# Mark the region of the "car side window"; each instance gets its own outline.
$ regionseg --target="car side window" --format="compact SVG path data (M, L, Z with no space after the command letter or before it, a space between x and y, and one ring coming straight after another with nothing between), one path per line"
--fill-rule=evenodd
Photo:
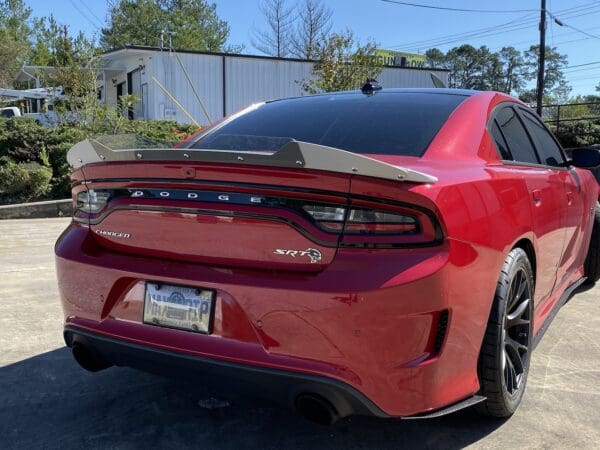
M491 136L503 160L512 160L512 156L508 148L508 146L501 132L497 121L494 119L492 122L490 129Z
M501 109L496 115L495 119L506 142L511 155L510 159L516 162L520 162L536 164L540 164L534 147L522 123L513 107L508 106Z
M533 139L543 164L551 166L558 167L564 162L564 158L558 145L548 131L537 117L528 111L521 109L521 113L524 118L525 125Z

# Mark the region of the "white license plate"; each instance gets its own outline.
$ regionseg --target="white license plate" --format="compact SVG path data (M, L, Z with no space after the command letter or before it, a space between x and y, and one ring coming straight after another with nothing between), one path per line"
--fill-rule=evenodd
M214 298L214 290L165 284L146 282L144 304L143 322L148 324L197 332L207 334L211 332Z

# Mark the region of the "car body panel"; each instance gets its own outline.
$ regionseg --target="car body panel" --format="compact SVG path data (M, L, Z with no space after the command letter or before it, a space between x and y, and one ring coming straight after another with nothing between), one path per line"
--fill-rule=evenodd
M124 341L179 353L255 366L296 372L338 380L361 392L387 416L410 416L444 408L479 392L477 361L500 270L508 253L516 245L531 245L536 273L534 332L539 332L567 289L583 277L583 265L591 231L591 208L598 196L598 186L588 170L528 167L501 161L486 129L488 118L497 105L514 99L499 93L476 93L467 98L449 117L421 158L370 154L371 158L435 176L436 183L413 183L315 170L189 162L139 161L88 164L74 173L74 197L80 189L127 188L192 189L304 198L375 209L409 208L430 218L441 238L426 244L384 247L355 245L339 236L320 232L287 211L307 234L280 222L265 220L261 206L211 205L212 213L203 216L188 202L166 204L160 200L127 199L103 217L77 217L56 244L58 280L67 326ZM211 335L206 335L142 324L141 317L145 280L216 290L215 316ZM289 259L284 264L272 253L283 243L297 249L316 247L324 256L319 264ZM129 242L97 233L105 229L132 234ZM225 215L222 211L256 213L253 219Z

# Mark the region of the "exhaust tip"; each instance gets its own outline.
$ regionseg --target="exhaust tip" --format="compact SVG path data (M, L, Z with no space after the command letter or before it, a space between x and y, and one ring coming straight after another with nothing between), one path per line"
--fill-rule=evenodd
M332 425L339 420L340 416L334 406L326 399L317 394L307 393L299 395L296 399L295 405L298 413L308 420L321 425Z
M72 346L72 353L73 357L78 364L83 368L91 372L96 372L107 368L112 366L112 364L97 356L88 348L84 345L78 342L74 342Z

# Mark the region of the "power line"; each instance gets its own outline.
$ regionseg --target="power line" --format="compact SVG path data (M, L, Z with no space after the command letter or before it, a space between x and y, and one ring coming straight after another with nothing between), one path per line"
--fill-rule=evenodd
M600 74L600 67L587 67L589 68L584 68L572 70L565 72L565 75L569 76L573 74L578 75L580 75L579 72L594 71L599 71L598 73ZM586 74L581 74L584 75Z
M71 4L77 11L81 17L82 17L88 22L98 31L100 31L100 28L81 10L73 0L68 0Z
M580 67L593 65L600 64L600 61L595 61L597 62L593 62L581 64L573 65L565 67L565 69L568 69Z
M529 23L531 19L525 19L531 17L531 13L521 18L511 21L501 25L477 29L455 35L441 36L435 39L420 41L416 41L404 44L392 46L389 48L403 48L408 50L421 48L439 46L481 36L485 36L496 31L501 30L500 32L509 31L511 27L527 23Z
M554 36L554 38L560 38L564 37L579 34L575 31L570 31L572 32L561 33ZM590 38L582 38L584 39L579 39L566 41L554 42L553 45L554 46L565 43L578 42L582 40L588 39ZM512 44L512 46L519 46L519 45L531 43L531 40L523 40ZM600 29L600 26L594 26L596 27L587 28L585 31ZM600 9L598 12L587 13L584 15L588 15L600 13ZM505 46L504 44L502 47L494 47L493 50L498 50Z
M94 12L87 4L84 0L79 0L80 4L82 4L93 17L94 18L98 21L98 23L102 26L104 22L104 20L99 18Z
M565 23L563 23L563 26L570 28L580 33L592 38L599 39L600 39L600 36L592 34L575 27Z
M532 25L537 24L538 18L531 18L532 14L528 14L524 16L507 22L492 26L455 34L440 36L430 39L409 42L399 45L390 46L390 48L403 48L407 50L429 47L440 46L468 39L472 39L480 37L486 37L504 33L527 29ZM593 14L593 10L597 10L600 6L599 2L592 2L564 9L557 12L567 18L580 17L578 16Z
M387 3L397 4L397 5L414 7L430 9L439 10L458 12L483 13L492 13L505 14L525 12L533 12L538 10L532 9L508 10L492 10L470 9L443 7L421 4L392 0L380 0Z

